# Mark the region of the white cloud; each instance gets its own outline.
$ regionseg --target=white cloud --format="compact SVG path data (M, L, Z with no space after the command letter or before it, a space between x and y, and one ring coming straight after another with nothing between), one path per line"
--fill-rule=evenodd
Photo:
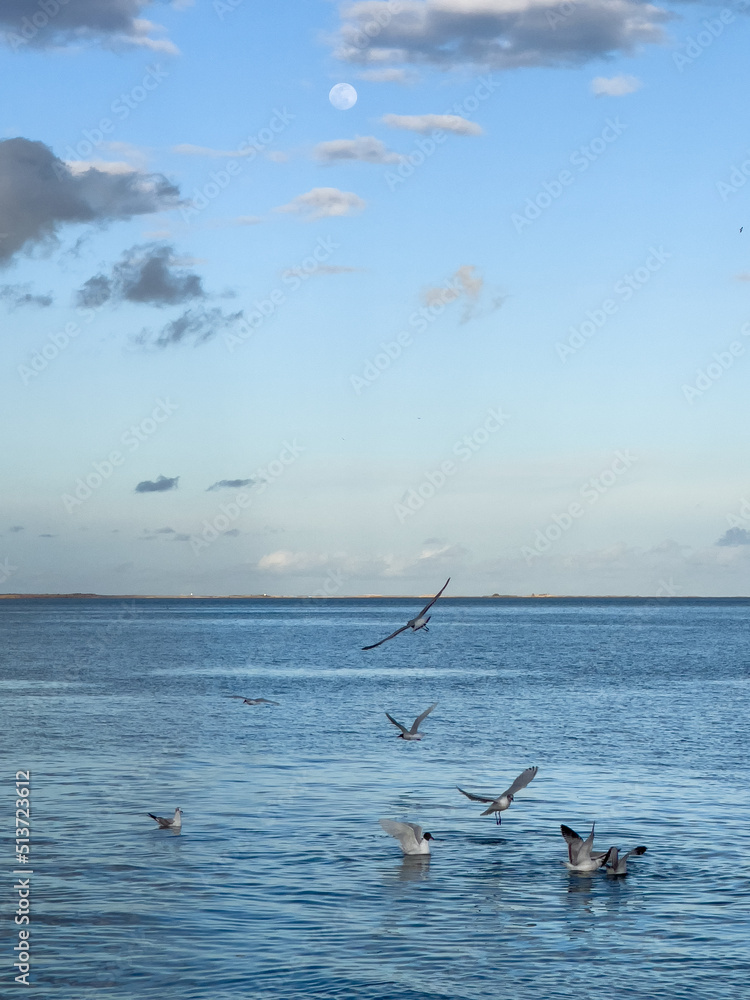
M301 214L306 216L309 222L326 217L334 217L351 215L362 210L365 206L365 201L355 194L330 187L312 188L310 191L296 197L288 204L278 207L276 211Z
M382 141L370 136L365 136L352 139L342 139L323 142L318 144L313 151L314 158L323 163L332 163L346 161L358 161L376 164L401 163L402 155L389 151Z
M413 116L405 115L387 114L382 117L381 121L389 127L409 130L425 134L435 130L440 130L463 136L483 135L481 126L458 115L426 114Z
M619 75L610 78L604 77L597 77L592 80L591 85L592 92L597 96L608 96L615 97L624 96L639 90L643 83L635 76Z
M415 82L415 75L404 70L396 68L386 68L382 69L376 69L366 70L358 74L358 78L373 82L408 84Z

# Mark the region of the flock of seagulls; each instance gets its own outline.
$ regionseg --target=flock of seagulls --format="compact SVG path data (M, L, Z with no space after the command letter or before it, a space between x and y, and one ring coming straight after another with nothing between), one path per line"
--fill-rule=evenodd
M618 847L612 846L605 851L593 850L595 823L585 840L569 826L561 824L561 833L568 846L568 861L564 862L567 869L573 872L589 873L605 867L607 875L622 876L627 874L628 858L642 856L648 849L644 846L637 846L621 856ZM423 832L421 825L380 818L379 823L384 832L398 841L404 856L431 855L430 842L437 839L429 832ZM480 795L456 786L457 790L469 800L489 804L480 816L495 815L497 826L502 822L501 813L507 810L513 802L517 793L529 785L538 773L538 767L532 766L522 771L505 791L498 795ZM365 650L374 649L405 631L428 631L427 624L432 616L426 614L443 593L450 581L450 576L444 585L415 618L380 641L361 648ZM419 727L438 705L433 703L419 715L408 729L386 711L385 716L399 731L397 738L407 741L422 741L424 734L419 731ZM161 828L180 834L182 824L182 809L177 807L171 819L147 813ZM265 704L279 706L278 702L261 697L249 698L243 695L229 696L251 706Z

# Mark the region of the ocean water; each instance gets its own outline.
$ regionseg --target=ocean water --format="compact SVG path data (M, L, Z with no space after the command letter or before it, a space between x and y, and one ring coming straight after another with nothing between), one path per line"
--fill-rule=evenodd
M13 824L15 771L31 769L32 973L26 996L78 1000L150 997L183 1000L353 998L364 1000L560 1000L564 998L734 998L750 996L749 765L750 601L442 600L435 606L429 634L406 634L369 653L359 648L386 635L418 611L421 602L401 600L34 600L0 601L3 838L2 981L13 988ZM560 822L585 834L596 820L598 847L648 845L625 879L568 873ZM376 823L380 817L418 822L438 838L430 859L405 859ZM497 793L533 763L540 771L497 824L454 788ZM434 700L421 743L399 741L383 712L409 723ZM182 835L157 830L147 811L170 816L176 805L184 810ZM227 695L274 698L281 706L249 707Z

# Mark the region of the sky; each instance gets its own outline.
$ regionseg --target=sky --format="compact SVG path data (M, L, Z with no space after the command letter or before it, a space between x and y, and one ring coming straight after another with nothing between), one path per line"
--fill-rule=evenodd
M746 107L750 6L631 0L301 0L283 5L262 0L5 0L0 10L0 321L2 325L3 499L0 520L0 593L355 595L435 593L449 575L452 595L531 594L714 596L748 594L750 495L746 390L750 360L750 141Z

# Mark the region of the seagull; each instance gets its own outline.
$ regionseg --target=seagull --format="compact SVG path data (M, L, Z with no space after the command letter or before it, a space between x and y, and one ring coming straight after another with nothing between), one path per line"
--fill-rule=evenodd
M182 822L181 817L183 811L179 808L175 809L174 817L170 819L169 818L159 817L150 813L147 814L158 823L160 829L171 829L178 832L180 831Z
M434 703L416 718L410 730L408 730L398 722L387 712L385 713L390 722L401 730L397 738L400 738L409 741L421 741L424 735L418 732L418 727L423 721L434 709L438 703Z
M375 648L388 641L407 629L411 629L415 632L421 629L428 631L427 624L431 616L425 617L426 613L433 605L442 594L450 581L450 577L446 582L439 592L430 601L415 618L411 620L404 626L398 629L387 637L374 644L361 648L367 650Z
M422 827L416 824L398 822L387 819L380 819L379 823L385 832L399 841L402 850L405 855L430 855L429 841L435 839L430 832L422 833Z
M561 832L568 845L569 862L563 862L570 871L588 872L596 870L609 862L613 851L616 859L617 849L612 847L606 852L592 852L595 824L592 824L591 832L585 841L571 828L562 823Z
M497 812L496 820L497 824L501 823L501 812L508 809L515 797L515 793L528 785L538 772L538 767L534 766L526 769L519 775L505 792L495 797L481 796L467 792L457 786L458 790L468 798L474 800L491 804L481 815L486 815Z
M281 705L278 702L263 698L257 698L253 699L242 696L226 696L235 699L241 699L244 704L252 705L256 705L264 703L277 706Z
M610 848L606 865L606 871L607 875L618 876L623 876L627 874L627 859L632 856L642 856L648 849L644 846L638 846L621 857L619 857L617 848Z

